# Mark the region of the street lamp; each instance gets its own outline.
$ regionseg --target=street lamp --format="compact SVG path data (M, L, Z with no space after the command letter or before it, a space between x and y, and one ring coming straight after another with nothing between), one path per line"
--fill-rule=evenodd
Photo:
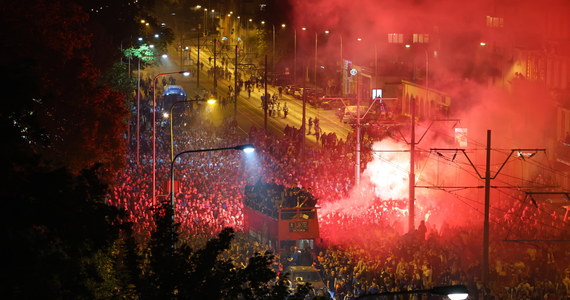
M275 73L275 53L276 39L275 26L276 25L272 24L272 81L275 85L276 74ZM286 24L282 23L281 26L282 28L286 28Z
M179 71L177 72L161 73L156 75L153 79L153 114L152 112L153 118L153 154L152 177L152 194L153 206L156 202L156 81L159 76L178 74L182 74L187 77L190 73L187 71Z
M464 285L453 285L451 286L442 286L434 287L430 289L416 290L389 292L383 292L379 293L360 296L356 299L362 299L374 297L387 296L392 296L408 294L429 294L447 296L451 300L462 300L467 299L468 295L468 288Z
M140 156L140 80L141 82L140 71L141 59L145 57L157 57L159 56L163 58L168 58L167 54L158 54L156 55L142 55L138 60L138 69L137 90L137 140L136 157L136 161L137 165L139 164Z
M174 164L177 158L184 154L190 153L207 152L217 151L232 150L241 150L247 153L251 153L255 151L255 147L251 144L244 144L231 147L213 148L207 149L189 150L183 151L175 155L171 161L170 168L170 192L171 218L171 248L174 248L174 226L175 210L174 173Z
M173 126L174 116L173 111L174 107L178 104L186 103L201 102L206 102L209 104L217 103L215 99L197 99L193 100L187 100L174 102L171 106L169 115L170 117L170 140L171 156L171 160L175 159L174 158L174 153L173 138L174 140L173 131Z

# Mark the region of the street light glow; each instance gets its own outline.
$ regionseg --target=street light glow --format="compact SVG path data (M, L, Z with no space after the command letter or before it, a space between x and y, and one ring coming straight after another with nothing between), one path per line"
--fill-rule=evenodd
M459 293L455 294L449 294L448 297L451 300L463 300L467 299L468 295L467 293Z
M155 38L159 38L159 34L155 34L154 36Z
M185 76L189 76L190 74L190 72L188 71L184 71L180 72L180 73Z
M206 102L209 104L214 104L218 101L216 99L212 98L208 99Z
M233 148L237 150L241 150L245 153L251 153L255 151L255 148L253 144L243 144L245 145L240 145L233 147Z
M161 57L165 59L169 57L168 56L167 54L162 54Z

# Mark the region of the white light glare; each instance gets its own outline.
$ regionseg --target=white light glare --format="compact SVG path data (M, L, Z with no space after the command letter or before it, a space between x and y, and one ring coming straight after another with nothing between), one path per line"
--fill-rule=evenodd
M468 295L467 293L458 293L454 294L449 294L448 297L451 300L463 300L467 299Z
M243 149L244 153L253 153L255 150L255 148L251 147L247 147L249 148L245 148Z

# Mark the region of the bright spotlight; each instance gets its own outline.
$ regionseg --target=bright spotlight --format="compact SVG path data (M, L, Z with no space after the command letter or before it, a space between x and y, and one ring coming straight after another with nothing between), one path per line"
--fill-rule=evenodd
M405 45L406 48L410 48L412 46L408 44Z
M149 45L150 48L154 48L154 45L152 44Z
M218 101L216 99L212 98L209 99L208 98L206 102L209 104L214 104Z
M162 56L161 57L165 59L169 57L168 56L167 54L162 54Z
M141 37L139 37L138 40L141 41L144 39Z
M468 295L467 293L459 293L455 294L449 294L448 296L450 300L462 300L467 299Z
M159 34L155 34L154 36L155 38L159 38Z
M246 153L251 153L255 151L255 147L251 144L246 144L244 145L240 145L235 147L236 150L241 150L245 152Z
M189 76L190 74L190 72L189 71L185 71L181 73L185 76Z
M169 118L169 114L167 112L163 112L163 117L164 119L168 119Z

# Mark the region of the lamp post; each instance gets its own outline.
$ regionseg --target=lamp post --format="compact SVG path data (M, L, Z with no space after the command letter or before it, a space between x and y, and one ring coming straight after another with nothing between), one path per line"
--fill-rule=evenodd
M175 214L175 210L174 173L174 164L177 158L184 154L190 153L207 152L217 151L232 150L241 150L247 153L253 152L256 148L251 144L244 144L231 147L214 148L206 149L189 150L183 151L175 155L171 161L170 168L170 192L171 218L171 248L174 248L174 229L175 221L174 223Z
M462 300L467 299L468 295L468 288L464 285L453 285L451 286L442 286L434 287L430 289L416 290L408 290L392 292L383 292L379 293L360 296L356 299L377 298L384 296L408 295L410 294L429 294L447 296L451 300Z
M169 115L170 117L170 142L171 156L171 160L175 159L174 158L174 150L173 141L174 137L173 132L173 124L174 118L173 111L174 107L178 104L186 103L201 102L214 103L217 101L214 99L197 99L195 100L187 100L174 102L171 106Z
M153 153L152 176L152 197L153 205L156 204L156 81L158 77L166 75L181 74L185 76L189 75L189 71L179 71L177 72L161 73L156 75L153 79L153 114L152 112L153 118Z
M314 52L314 66L313 64L314 70L314 74L313 78L315 86L316 87L318 87L317 82L317 75L318 55L318 31L315 31ZM300 28L304 31L307 31L307 28L305 27ZM307 68L307 75L306 75L308 78L308 65ZM295 41L296 39L296 33L295 35ZM296 45L296 40L295 43Z
M317 67L318 61L317 63L318 57L318 32L315 32L315 47L314 56L315 54L314 61L314 83L316 88L318 87L317 80Z
M296 83L297 69L297 29L295 29L294 32L294 60L293 79L293 83L296 87L297 81Z
M145 57L157 57L159 56L163 58L167 58L167 54L158 54L156 55L142 55L138 60L138 69L137 90L137 131L137 136L136 157L136 163L138 166L140 159L140 84L141 78L140 73L141 59Z
M275 71L275 57L276 39L276 35L275 26L276 25L272 24L272 81L274 85L275 83L276 76ZM284 24L281 24L281 27L284 28L286 27L286 24L282 23Z

